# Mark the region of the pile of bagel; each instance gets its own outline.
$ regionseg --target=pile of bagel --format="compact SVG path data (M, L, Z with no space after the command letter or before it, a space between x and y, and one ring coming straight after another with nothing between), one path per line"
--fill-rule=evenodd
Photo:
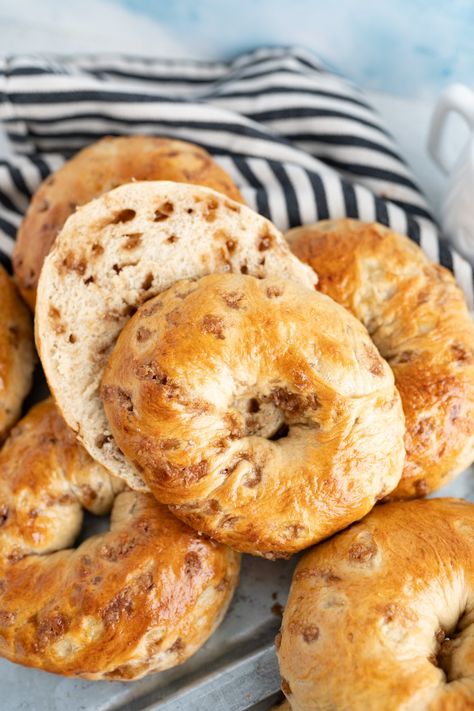
M51 672L89 679L132 680L186 661L221 622L238 583L240 552L276 560L308 549L297 565L276 646L286 702L293 711L452 710L474 708L474 504L457 499L424 499L474 462L474 326L460 290L448 271L430 262L413 242L381 225L344 219L301 226L284 235L270 222L247 207L229 176L199 147L177 140L139 136L101 139L72 158L38 188L21 225L13 257L14 278L0 272L0 657ZM32 383L37 352L51 395L20 417ZM110 512L110 529L80 542L84 509L99 516Z

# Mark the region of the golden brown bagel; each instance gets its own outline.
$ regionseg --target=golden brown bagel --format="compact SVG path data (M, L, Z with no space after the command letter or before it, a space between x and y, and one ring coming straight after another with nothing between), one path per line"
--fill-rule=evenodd
M313 549L302 558L295 571L288 601L283 617L281 634L276 639L283 689L294 711L431 711L466 711L474 708L474 505L458 499L435 499L423 501L399 502L378 506L361 522Z
M23 400L30 390L35 359L32 323L30 313L21 299L14 283L0 264L0 444L3 442L10 428L19 417Z
M262 279L236 274L213 274L197 280L183 280L143 305L122 330L104 373L101 392L113 437L127 458L134 463L158 500L171 505L174 513L195 528L236 549L271 558L292 555L360 518L397 485L403 466L403 414L391 372L360 323L331 299L290 281L273 278ZM288 435L273 442L271 438L286 424Z
M174 517L150 495L127 491L117 494L124 486L85 453L63 422L51 400L34 407L12 432L0 454L0 655L11 661L56 673L91 679L131 680L182 662L199 648L221 620L232 595L238 575L238 555L224 547L202 538ZM72 547L81 527L82 507L101 515L112 508L110 531L88 539L76 548Z
M138 306L180 279L196 277L215 272L240 272L262 277L270 274L296 280L313 289L316 279L313 270L293 256L282 235L272 223L251 210L214 191L202 187L161 181L148 181L123 185L84 206L68 219L44 265L38 288L36 315L37 345L48 382L64 418L93 457L135 490L148 490L140 474L124 457L113 440L100 397L99 388L104 367L122 328Z
M166 180L203 185L216 190L239 202L243 202L243 198L229 176L216 164L205 150L193 144L178 140L148 136L128 136L124 137L106 137L82 150L43 182L34 195L26 215L19 229L13 257L13 265L18 285L24 298L34 311L37 285L43 263L64 223L77 207L120 185L136 180Z
M381 354L393 369L396 385L401 395L406 421L406 462L402 478L392 497L409 498L422 496L439 488L474 461L474 326L463 297L452 276L446 269L432 263L413 242L381 225L361 223L352 219L323 222L292 230L287 236L292 250L301 259L313 267L319 276L319 289L347 308L364 323Z

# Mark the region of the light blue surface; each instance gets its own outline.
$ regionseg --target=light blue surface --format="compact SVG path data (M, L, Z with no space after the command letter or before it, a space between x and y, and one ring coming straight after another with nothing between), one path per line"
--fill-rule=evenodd
M262 44L299 44L318 52L333 65L367 88L413 97L434 96L447 84L457 80L474 86L474 0L301 0L111 0L116 4L143 15L165 27L194 53L198 52L213 57L228 57Z

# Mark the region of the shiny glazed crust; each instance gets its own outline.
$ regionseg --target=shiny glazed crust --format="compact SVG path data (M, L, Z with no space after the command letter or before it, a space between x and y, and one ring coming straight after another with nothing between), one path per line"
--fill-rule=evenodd
M64 675L103 680L129 680L182 663L202 645L222 619L237 581L239 556L223 546L202 538L174 517L150 495L121 490L125 486L87 455L63 422L51 400L35 406L15 428L0 453L0 656L21 664ZM110 530L86 540L76 548L72 547L82 524L82 507L100 515L112 509Z
M376 507L365 519L312 550L301 559L294 574L288 601L283 617L281 634L276 639L283 689L294 711L381 711L462 711L474 708L474 568L474 504L456 499L434 499L384 504Z
M138 306L180 279L200 276L213 272L242 272L264 277L273 274L292 279L313 288L316 281L314 272L292 255L282 235L270 222L249 209L214 191L201 187L162 181L126 184L87 204L69 218L44 265L39 283L36 313L36 342L48 382L64 418L93 457L135 490L147 490L140 474L118 449L111 434L99 394L99 387L104 367L120 331Z
M101 392L111 430L120 449L141 474L158 500L172 505L172 511L191 526L236 549L272 558L291 555L359 519L398 484L403 465L403 415L391 372L359 322L331 299L290 281L274 278L259 279L239 274L214 274L195 280L180 281L142 306L122 330L104 373ZM272 440L285 424L289 429L287 436Z
M243 202L243 198L229 176L215 163L207 152L198 146L183 141L149 136L127 136L123 137L106 137L82 150L42 183L34 195L26 215L19 229L13 257L13 263L16 279L24 299L33 311L35 304L38 279L45 258L68 217L80 206L118 186L136 180L168 180L202 185L216 190L239 202Z
M322 222L290 231L287 236L292 250L299 258L313 267L319 276L319 289L346 307L364 323L380 352L392 368L403 405L407 429L405 441L407 456L403 476L392 497L401 498L419 497L436 490L474 461L474 326L461 292L448 270L430 262L420 249L410 240L378 224L366 224L351 219Z
M30 390L35 359L32 322L30 314L20 297L14 283L0 264L0 444L3 442L10 428L20 416L22 402Z

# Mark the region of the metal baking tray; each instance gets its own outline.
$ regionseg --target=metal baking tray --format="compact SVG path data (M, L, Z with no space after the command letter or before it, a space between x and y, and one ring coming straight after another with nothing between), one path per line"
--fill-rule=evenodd
M286 600L292 573L299 556L287 561L271 561L243 555L240 583L225 619L217 631L199 651L187 662L168 671L148 676L138 682L92 682L70 679L18 666L0 658L0 711L267 711L280 697L280 682L273 641L279 629L282 610ZM472 468L437 494L462 497L474 501L474 471ZM83 538L106 526L107 521L87 514L81 537ZM43 379L39 376L30 402L42 399L47 393Z

